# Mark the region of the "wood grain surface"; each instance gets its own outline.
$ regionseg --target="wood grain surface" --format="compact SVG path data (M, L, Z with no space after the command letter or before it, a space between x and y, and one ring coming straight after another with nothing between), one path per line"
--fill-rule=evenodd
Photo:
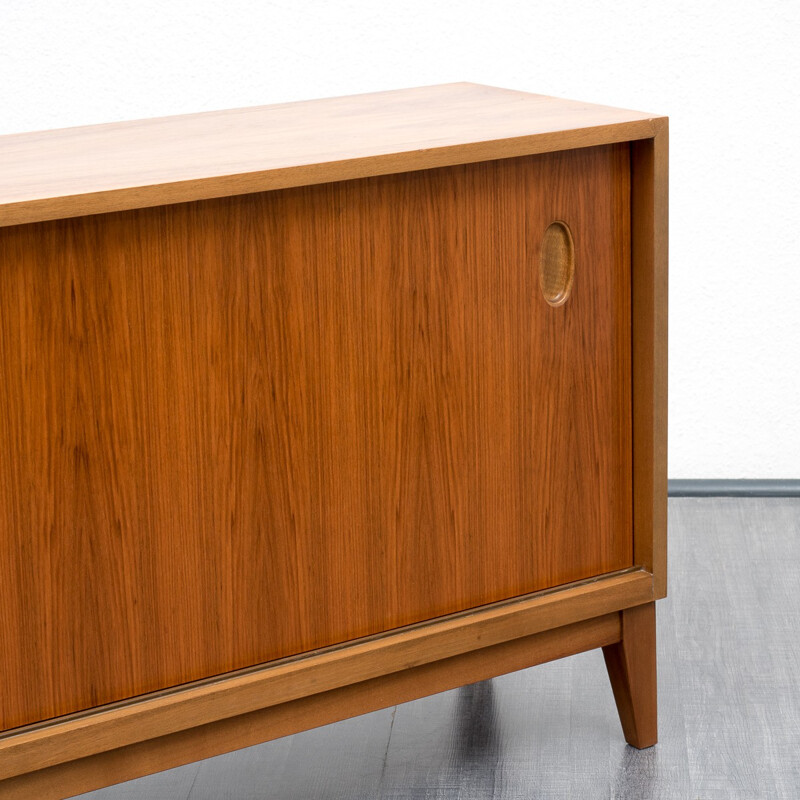
M570 649L573 639L569 631L576 624L614 616L619 641L618 611L653 600L653 577L643 570L631 570L495 604L333 647L147 695L0 734L0 780L153 739L161 741L165 736L290 702L355 683L361 683L438 662L455 663L455 657L523 639L554 629L566 640L560 646ZM338 710L340 719L363 712L343 705ZM531 647L522 647L522 652L532 653ZM493 659L483 656L484 663L491 664ZM387 692L392 682L384 683Z
M215 723L104 752L0 781L0 795L5 800L58 800L221 753L256 744L425 696L613 643L620 638L620 616L611 614L465 653L459 656L403 670L371 680L356 683L236 717L223 719Z
M650 114L468 83L457 83L352 96L2 136L0 140L0 226L180 202L581 147L653 137L658 116Z
M572 236L568 227L561 221L552 223L544 233L540 261L540 283L543 294L547 302L553 306L558 306L567 301L571 289L574 276L574 248Z
M158 774L86 796L83 800L350 800L361 798L392 800L465 800L469 798L561 800L697 800L797 800L800 794L800 696L796 685L800 667L800 497L750 497L674 498L669 500L670 594L657 604L658 632L659 744L641 752L625 744L601 653L597 650L339 723Z
M652 139L631 143L632 261L632 322L633 452L634 561L654 574L657 600L667 594L667 533L668 363L668 119L657 122L657 133Z
M614 145L281 191L6 228L0 234L0 616L0 726L6 729L632 565L629 146ZM575 280L569 303L548 307L537 284L542 233L555 218L568 222L575 239Z
M621 611L621 641L603 647L603 654L625 738L628 743L639 749L649 748L658 742L657 703L656 628L655 601Z

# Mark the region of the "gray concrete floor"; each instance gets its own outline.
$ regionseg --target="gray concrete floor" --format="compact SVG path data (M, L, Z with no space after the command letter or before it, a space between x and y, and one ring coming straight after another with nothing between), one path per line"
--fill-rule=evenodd
M431 800L593 798L732 800L800 799L800 499L671 499L669 597L658 604L660 744L639 752L624 743L600 651L594 651L81 796L86 800L232 800Z

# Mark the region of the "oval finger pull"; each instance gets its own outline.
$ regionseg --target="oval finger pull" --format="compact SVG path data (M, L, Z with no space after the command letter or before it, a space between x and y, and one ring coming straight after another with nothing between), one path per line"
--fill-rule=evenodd
M572 234L567 224L561 221L555 221L549 225L545 232L542 243L540 258L540 284L542 292L547 303L554 307L564 304L569 297L572 289L574 274L574 246Z

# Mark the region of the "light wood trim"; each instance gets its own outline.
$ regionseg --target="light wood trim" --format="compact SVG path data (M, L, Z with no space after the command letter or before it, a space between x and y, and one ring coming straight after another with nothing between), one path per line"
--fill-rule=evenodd
M303 657L248 670L126 703L8 733L0 738L0 779L184 730L384 675L605 614L653 600L652 575L642 571L631 571L482 608Z
M457 687L598 647L612 645L621 639L620 613L616 612L560 628L496 644L441 660L222 720L198 727L67 762L0 782L0 795L6 800L57 800L230 751Z
M0 136L0 226L218 197L627 141L652 137L658 120L654 115L468 83L457 83L361 95L12 135Z
M634 562L654 574L655 599L665 597L667 589L667 405L668 311L668 119L658 120L655 138L631 143L632 173L632 287L633 497Z

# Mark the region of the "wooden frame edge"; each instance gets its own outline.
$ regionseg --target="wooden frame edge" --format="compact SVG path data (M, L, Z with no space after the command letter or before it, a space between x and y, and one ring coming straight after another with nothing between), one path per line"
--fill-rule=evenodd
M0 228L15 225L218 198L230 196L429 169L637 140L651 138L658 127L659 117L494 140L452 145L414 151L404 151L344 160L301 165L257 172L213 176L199 179L119 188L83 194L36 198L0 205Z
M269 664L120 704L8 732L0 736L0 788L6 788L2 781L103 753L144 743L279 706L393 675L396 682L407 672L456 657L468 660L473 651L488 659L488 649L606 615L654 600L652 574L642 570L629 570L555 590L550 590L495 604L299 657ZM483 678L454 681L453 686ZM386 705L404 701L391 696ZM363 713L357 710L337 718ZM502 674L490 671L479 675Z
M58 800L110 785L369 712L577 653L618 643L621 637L620 612L613 612L557 628L510 640L374 678L152 739L91 755L0 781L0 795L7 800Z
M653 573L655 600L667 595L667 390L668 326L668 118L655 119L655 135L651 138L631 142L632 325L633 485L634 563Z

